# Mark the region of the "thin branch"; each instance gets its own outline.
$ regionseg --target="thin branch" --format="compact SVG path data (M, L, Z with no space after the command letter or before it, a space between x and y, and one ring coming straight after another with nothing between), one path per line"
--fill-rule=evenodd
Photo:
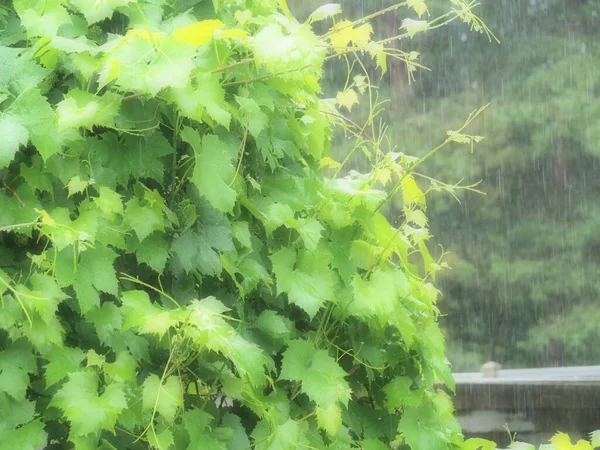
M8 191L16 198L23 208L27 207L26 206L15 190L14 190L8 186L6 182L3 180L2 179L2 183L5 189Z

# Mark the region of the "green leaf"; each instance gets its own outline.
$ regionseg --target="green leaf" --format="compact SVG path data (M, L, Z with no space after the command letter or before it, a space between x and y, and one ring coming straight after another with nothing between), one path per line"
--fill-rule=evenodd
M0 144L0 168L7 167L14 158L21 145L26 145L29 139L29 133L26 128L14 119L0 117L0 134L3 138Z
M290 337L294 328L292 322L288 318L281 316L274 311L270 310L263 310L255 322L258 329L261 333L273 340L283 340Z
M112 214L117 214L122 215L124 211L121 196L112 190L102 185L98 190L99 196L92 199L97 207L103 212L109 215Z
M105 362L105 357L104 355L100 355L93 349L89 349L85 356L87 361L86 367L94 367L102 368Z
M212 416L206 412L197 408L184 412L184 426L190 437L190 443L186 450L226 450L225 444L219 441L217 433L211 432L208 426L213 420Z
M346 404L350 398L351 390L345 378L347 374L325 350L315 350L311 342L302 340L289 341L288 348L284 353L280 378L302 383L302 392L306 393L311 400L326 409L331 405L339 403Z
M51 405L60 409L71 423L70 436L84 436L91 433L98 433L103 430L113 432L118 416L127 406L125 395L120 384L109 384L104 387L102 395L98 395L98 377L94 372L82 371L69 374L69 379L53 397Z
M49 36L55 36L61 26L70 23L71 19L67 11L63 6L61 0L49 0L42 2L36 2L29 0L15 0L13 4L21 19L22 25L27 29L28 37Z
M393 312L399 306L397 296L393 272L386 272L379 270L375 270L371 275L370 279L366 281L359 275L356 275L352 281L354 300L349 307L349 312L358 316L376 318L382 326L387 323Z
M16 92L17 96L29 89L37 87L44 79L48 75L49 71L38 64L33 59L33 55L29 52L23 52L21 48L0 47L0 91L7 89L12 92Z
M140 137L128 135L120 138L116 133L108 132L95 137L88 138L86 143L92 168L93 178L97 185L113 189L118 185L127 186L130 178L139 179L150 178L162 183L165 169L162 158L167 155L172 154L173 148L160 132L156 131L151 135L147 137Z
M251 136L257 138L260 134L268 125L268 117L262 110L255 100L245 97L236 96L235 98L240 107L240 119L239 117L240 124L245 127L247 126Z
M125 6L137 0L104 0L100 2L90 3L86 0L70 0L70 3L77 7L85 17L88 23L91 24L95 23L112 16L114 11L119 7Z
M58 114L58 129L61 130L69 128L84 128L91 131L94 126L112 128L115 126L114 119L118 115L122 97L114 93L108 92L101 96L99 96L77 89L72 89L65 95L65 99L58 104L56 110Z
M248 222L241 221L237 221L232 223L232 234L235 239L244 247L251 248L252 246L251 234L250 234Z
M220 140L217 136L208 134L203 136L201 141L198 132L186 126L181 133L181 138L193 147L195 155L195 166L192 178L201 195L205 196L212 206L224 212L230 212L236 203L237 193L230 187L236 170L233 165L233 155L231 149Z
M136 251L136 257L140 263L144 263L157 272L162 273L165 268L169 255L167 243L162 233L153 233L141 242Z
M128 291L123 293L121 299L123 305L121 309L124 319L123 328L126 329L136 327L140 329L140 333L147 334L156 334L161 337L172 327L176 325L178 321L174 319L168 310L151 302L147 293L143 291Z
M99 339L103 343L107 342L110 336L122 327L123 320L120 309L113 303L109 302L105 302L99 308L95 307L89 310L86 314L86 319L94 325Z
M199 73L196 79L196 83L197 87L187 86L184 88L171 90L170 97L173 102L179 107L183 115L198 122L207 122L211 119L218 124L229 130L231 119L231 113L227 111L227 104L225 100L225 92L220 83L219 75L206 73Z
M161 196L156 196L159 200L155 202L149 201L149 194L146 192L144 200L140 201L136 196L126 203L126 208L124 214L124 222L135 231L140 243L147 237L155 231L164 231L164 225L163 212L165 204Z
M383 391L386 395L386 408L391 413L406 406L415 407L419 404L423 395L423 390L419 389L413 389L414 381L408 377L404 376L397 376L389 383L383 387Z
M319 221L313 218L303 219L302 218L297 220L297 229L305 244L307 250L311 252L315 252L318 244L321 238L321 235L324 229L322 225L319 222Z
M44 160L57 153L61 150L59 137L56 130L55 119L55 113L49 105L38 89L29 89L17 97L0 118L0 131L8 137L0 142L0 168L7 166L13 158L20 145L25 145L28 140L32 142Z
M105 375L115 382L125 383L127 382L136 383L136 379L137 361L126 351L121 351L117 353L115 361L111 363L109 362L104 363L103 368Z
M252 437L254 438L256 450L296 450L303 447L308 447L301 427L297 421L290 419L281 425L275 425L274 430L269 430L268 425L262 422L253 430Z
M415 10L415 11L418 15L419 19L424 14L428 12L428 8L426 4L425 5L425 0L407 0L407 6Z
M69 197L82 192L90 185L90 180L83 180L77 175L71 178L67 184L68 194Z
M174 443L174 437L172 431L167 427L163 425L159 425L156 429L152 428L148 434L148 441L151 447L160 450L166 450L170 448Z
M21 287L21 290L28 293L22 300L26 308L35 310L39 315L41 319L47 323L54 323L56 318L55 315L59 304L64 300L68 298L66 294L58 287L54 279L48 275L44 275L39 273L32 273L31 278L32 291Z
M196 270L205 275L219 275L222 270L222 264L218 252L235 250L231 235L230 223L223 214L204 203L199 210L199 218L195 227L186 231L174 239L171 246L171 250L184 270L188 272Z
M114 80L121 90L147 93L155 97L163 88L185 88L189 82L190 73L194 67L192 59L196 51L193 46L184 44L175 38L157 35L150 41L147 30L141 30L141 33L129 36L110 53L102 70L99 81L102 86Z
M284 292L288 294L289 300L303 309L312 319L326 301L333 301L336 281L329 267L329 263L326 256L321 254L312 254L302 251L297 254L292 249L284 247L271 256L273 268L277 281L277 288L279 293Z
M48 364L44 365L45 371L45 382L46 388L48 388L64 379L72 373L78 372L85 355L81 349L63 346L53 346L50 351L44 354L44 358L48 360Z
M317 411L317 421L319 428L323 429L330 435L335 436L342 423L342 413L340 407L336 404L331 404L324 408L318 407L316 411Z
M444 449L448 447L449 441L449 436L445 425L438 415L432 404L428 402L421 402L419 406L405 408L399 423L398 429L411 449Z
M113 251L105 247L99 247L97 248L89 248L84 251L77 266L76 278L73 284L82 313L86 313L94 307L100 306L99 291L114 295L118 295L118 283L113 263L117 256Z
M18 401L25 399L26 391L30 383L28 373L37 373L37 364L30 345L23 340L19 340L9 344L0 354L0 395L4 392L13 398Z
M35 411L35 403L26 400L18 401L12 399L6 394L0 392L0 449L5 450L27 450L39 448L43 448L46 444L46 434L44 430L44 424L38 419L34 419Z
M183 396L180 379L176 376L169 376L163 384L157 375L151 374L146 379L143 384L143 400L142 402L144 411L155 411L169 423L173 422L178 409L183 407Z
M232 429L233 433L233 438L228 442L227 446L227 450L247 450L250 446L250 442L246 433L246 431L241 422L241 418L239 416L229 413L223 414L222 422L222 426Z

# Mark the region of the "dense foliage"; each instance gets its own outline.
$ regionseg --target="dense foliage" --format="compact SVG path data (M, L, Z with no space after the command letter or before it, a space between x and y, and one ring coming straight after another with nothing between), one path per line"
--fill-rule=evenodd
M422 53L421 62L432 70L415 72L416 82L409 85L405 65L392 64L381 89L393 99L390 109L390 134L400 151L420 155L438 142L445 129L456 127L465 114L483 104L492 103L472 131L486 137L472 154L456 149L447 149L422 167L424 173L453 183L463 179L466 185L477 183L486 196L470 193L458 194L461 204L441 195L431 195L427 206L434 241L450 253L445 259L454 270L444 272L437 281L445 296L443 326L448 332L450 358L456 370L476 370L489 358L508 366L525 367L598 364L599 353L597 323L600 318L599 293L598 225L600 217L596 199L600 193L597 176L599 145L600 48L596 37L600 21L600 8L595 0L518 0L482 2L481 15L502 43L495 45L457 21L433 33L421 33L405 45ZM348 14L361 15L391 5L392 1L344 0L343 7ZM393 28L402 22L401 14L378 17L376 32ZM430 11L441 14L448 7L445 0L429 0ZM328 81L333 86L341 80L334 75ZM355 167L365 167L357 160Z
M0 6L0 296L0 443L16 449L51 448L265 449L328 448L379 448L445 449L462 443L448 395L434 387L436 380L453 387L436 306L438 291L430 282L439 267L428 254L424 195L411 175L421 160L385 148L385 127L376 126L375 89L359 56L371 57L381 72L393 56L414 67L416 55L391 50L372 38L373 30L367 20L339 21L339 6L327 5L314 12L305 23L296 22L283 1L17 0ZM404 21L401 36L409 36L457 18L483 30L470 5L457 0L439 22L418 20L427 10L422 0L411 0L396 7L416 18ZM341 125L357 150L372 154L373 170L341 176L344 163L330 158L330 141L334 125ZM323 64L330 59L348 60L347 80L333 101L319 97ZM350 109L361 98L371 106L368 126L360 127L336 108ZM379 210L398 193L402 200L402 217L394 227ZM318 36L311 26L333 18L334 27ZM455 131L444 142L472 143L472 138Z

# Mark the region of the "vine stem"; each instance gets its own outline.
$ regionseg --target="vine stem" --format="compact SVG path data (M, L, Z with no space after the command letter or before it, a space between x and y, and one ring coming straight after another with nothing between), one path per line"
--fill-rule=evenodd
M395 184L386 197L375 209L374 212L376 212L386 203L391 199L400 188L404 180L422 164L428 159L449 143L452 142L455 135L460 133L482 112L491 104L489 103L470 114L469 118L465 122L458 130L454 132L442 143L430 151L418 161L408 169L406 171Z
M333 29L323 35L322 38L325 38L331 35L347 28L353 27L367 22L375 18L385 14L396 10L402 7L407 5L408 2L405 1L388 7L350 23L336 29Z
M2 182L5 189L11 193L18 201L23 208L27 207L26 206L15 190L14 190L9 186L7 184L3 179Z

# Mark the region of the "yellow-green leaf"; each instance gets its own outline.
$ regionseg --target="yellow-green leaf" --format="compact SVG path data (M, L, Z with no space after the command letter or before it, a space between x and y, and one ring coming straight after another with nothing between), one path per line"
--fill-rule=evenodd
M343 92L338 92L336 99L339 106L344 107L349 111L351 111L353 105L359 103L358 96L354 89L349 89Z
M317 407L317 421L319 428L323 429L330 435L335 435L342 424L342 420L341 409L337 403L333 403L328 406L324 408L320 407Z
M219 20L215 20L211 19L198 22L176 30L174 33L175 38L192 45L199 46L208 43L213 36L215 31L223 28L224 24Z

